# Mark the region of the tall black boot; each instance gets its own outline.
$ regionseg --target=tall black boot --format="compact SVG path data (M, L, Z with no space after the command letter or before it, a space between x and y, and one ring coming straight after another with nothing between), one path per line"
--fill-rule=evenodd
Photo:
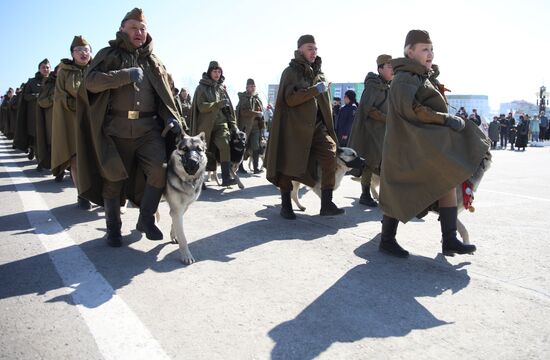
M90 210L92 206L89 200L84 198L80 196L77 196L77 204L80 209L86 210Z
M281 208L280 215L284 218L290 220L295 220L296 216L293 210L291 200L291 193L289 192L285 192L281 191Z
M33 160L35 155L34 148L30 147L29 150L28 156L26 157L30 160Z
M372 198L370 191L370 184L362 184L362 193L360 197L359 202L360 204L365 205L369 207L377 207L378 203Z
M399 221L397 219L384 215L382 222L382 227L381 240L379 246L379 251L384 252L393 256L404 258L408 257L409 255L408 251L404 250L397 242L395 237Z
M238 184L237 183L237 181L230 176L230 170L231 162L229 161L225 161L221 163L222 179L222 186L226 186L225 187Z
M243 163L245 162L241 162L239 165L237 172L241 174L248 174L248 173L245 169Z
M163 240L163 235L160 229L155 224L155 218L154 216L157 210L162 194L162 189L156 188L146 184L143 197L141 201L140 210L140 214L135 228L142 233L145 233L147 238L150 240Z
M253 170L254 174L259 174L263 172L263 170L259 168L259 161L260 151L254 151L252 155L253 159Z
M454 254L468 254L476 251L476 246L463 244L456 236L457 226L456 227L457 213L457 207L439 207L440 215L440 221L442 236L442 251L444 256L454 256Z
M320 216L334 216L344 214L345 210L337 207L332 201L333 189L323 189L321 195L321 205Z
M107 231L107 244L112 247L120 247L122 244L121 229L120 206L120 199L104 199L104 205L106 221Z

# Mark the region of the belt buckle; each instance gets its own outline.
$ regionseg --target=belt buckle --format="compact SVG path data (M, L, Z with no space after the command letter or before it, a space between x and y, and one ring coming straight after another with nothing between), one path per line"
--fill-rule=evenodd
M128 119L134 120L139 119L139 111L130 111L132 110L128 111Z

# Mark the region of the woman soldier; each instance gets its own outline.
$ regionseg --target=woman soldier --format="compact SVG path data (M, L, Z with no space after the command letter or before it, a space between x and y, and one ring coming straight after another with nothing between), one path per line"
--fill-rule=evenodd
M71 175L75 186L78 190L77 177L76 148L76 100L77 92L82 81L83 75L91 60L91 48L89 43L81 36L75 36L70 47L72 59L62 59L59 68L55 87L53 111L52 152L51 166L53 175L57 177L62 175L66 169L70 167ZM83 209L91 209L90 202L84 198L77 197L78 206Z
M438 69L432 62L434 57L433 48L428 32L421 30L411 30L406 37L404 52L405 57L393 60L392 64L395 74L389 94L389 106L381 169L380 207L383 211L382 232L379 250L400 257L408 257L408 252L399 246L395 238L398 222L405 223L416 216L421 217L429 210L439 210L442 238L442 250L444 255L473 253L477 248L473 245L465 245L456 237L457 205L456 187L473 175L480 165L490 146L489 140L476 125L457 116L449 114L442 84L437 81Z

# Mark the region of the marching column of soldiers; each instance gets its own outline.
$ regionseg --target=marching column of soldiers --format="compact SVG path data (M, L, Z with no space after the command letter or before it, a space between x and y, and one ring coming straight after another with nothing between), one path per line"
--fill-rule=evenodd
M68 171L78 192L77 206L87 211L94 204L105 207L108 246L121 247L121 204L128 200L140 208L136 229L152 240L163 239L162 231L155 225L155 216L166 182L166 161L181 134L195 135L204 132L208 149L208 170L214 171L220 163L223 187L237 184L231 174L230 139L238 131L245 132L247 141L246 157L252 156L253 174L260 174L266 168L266 179L281 190L281 217L290 220L296 219L290 196L296 181L313 187L319 182L321 190L321 216L335 216L345 214L333 201L337 158L340 151L335 131L329 84L321 68L322 63L314 37L310 34L299 37L294 56L282 74L275 105L265 107L257 94L254 79L247 79L245 91L238 94L238 105L234 107L226 90L224 71L218 60L210 62L192 97L187 88L177 89L165 66L153 52L153 43L142 9L135 8L124 16L113 40L93 57L91 44L82 36L75 36L70 46L71 57L62 59L52 72L48 58L39 62L36 74L16 89L9 88L1 101L0 130L7 139L13 140L13 148L27 153L29 160L36 158L38 171L50 169L55 181L61 182ZM368 72L347 145L367 160L356 175L361 181L360 204L370 207L380 206L383 214L380 250L393 256L405 257L409 254L396 241L397 224L421 217L429 210L439 211L442 236L442 250L445 255L474 253L475 245L465 245L456 237L457 205L456 187L475 173L489 150L490 142L474 123L448 113L444 86L438 81L439 69L433 62L433 46L427 30L411 30L406 37L403 57L395 59L384 53L376 58L377 72ZM370 193L372 176L380 178L380 194L377 203ZM263 166L259 162L267 141ZM241 163L239 173L247 173Z

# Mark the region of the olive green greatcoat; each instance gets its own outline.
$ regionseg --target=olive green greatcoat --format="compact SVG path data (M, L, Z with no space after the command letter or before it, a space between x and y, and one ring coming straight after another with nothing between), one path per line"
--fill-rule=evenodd
M139 205L145 184L145 177L141 168L136 165L128 174L112 139L104 133L103 127L107 112L110 98L110 89L97 93L89 92L86 88L86 77L94 70L115 74L118 70L139 65L150 82L157 95L158 107L157 113L162 120L167 121L168 116L181 121L175 105L166 69L158 57L152 53L153 49L151 35L147 36L146 42L140 49L134 49L125 33L118 32L115 40L111 40L108 47L101 49L94 58L85 74L77 95L77 157L79 194L85 198L99 205L103 205L102 191L103 187L103 179L113 182L127 180L122 197L126 196L135 204ZM126 82L130 83L129 75Z
M36 157L41 167L48 169L51 167L51 155L52 133L52 124L54 95L56 79L56 75L52 72L45 80L37 101L38 103L36 126Z
M9 106L9 118L8 116L9 127L8 138L13 139L15 136L17 125L17 114L21 99L20 92L19 94L15 94L10 101Z
M70 160L76 153L76 128L77 124L76 115L76 100L78 91L83 79L84 73L88 66L79 66L71 59L62 59L59 65L54 97L53 114L52 156L52 173L56 176L64 172L70 165Z
M382 159L382 150L386 127L386 120L388 108L389 82L384 81L379 75L372 72L369 72L365 80L365 88L362 94L358 110L353 123L349 141L347 146L356 150L359 155L365 158L370 169L376 174L380 174L380 166Z
M0 106L0 130L7 138L9 126L9 99L5 96Z
M389 92L389 106L383 150L381 173L380 205L384 213L405 223L430 207L447 192L459 185L473 175L480 165L485 155L489 150L490 142L480 129L472 122L466 121L466 126L460 133L442 124L448 110L444 96L434 86L437 81L427 69L416 61L405 58L392 60L395 75ZM420 105L441 117L441 124L425 122L418 115L416 110Z
M317 57L313 64L308 63L303 56L296 50L294 58L282 73L277 96L271 131L268 142L266 159L267 165L267 180L277 186L280 174L289 176L300 182L309 186L315 186L316 170L316 161L310 154L312 142L318 116L319 114L335 144L337 140L332 121L331 95L327 92L319 93L314 84L327 80L321 70L321 58Z
M44 78L40 72L37 72L34 78L30 78L24 86L20 95L21 97L21 101L18 106L17 120L17 124L14 142L15 147L20 150L25 151L31 146L34 146L34 139L29 138L35 136L36 130L36 121L37 101L38 95L40 92Z
M265 127L263 116L264 106L258 94L249 95L246 91L238 93L239 101L236 108L237 120L237 125L240 130L245 132L248 139L252 130L255 129L264 129ZM261 114L255 113L260 110Z
M225 79L222 75L219 81L215 81L209 78L207 74L203 73L202 77L195 91L192 102L192 123L191 134L194 135L204 132L206 144L210 145L211 135L214 126L222 118L226 121L230 130L237 128L235 111L228 94L223 83ZM221 110L224 99L229 101L230 112L229 116L223 114Z

